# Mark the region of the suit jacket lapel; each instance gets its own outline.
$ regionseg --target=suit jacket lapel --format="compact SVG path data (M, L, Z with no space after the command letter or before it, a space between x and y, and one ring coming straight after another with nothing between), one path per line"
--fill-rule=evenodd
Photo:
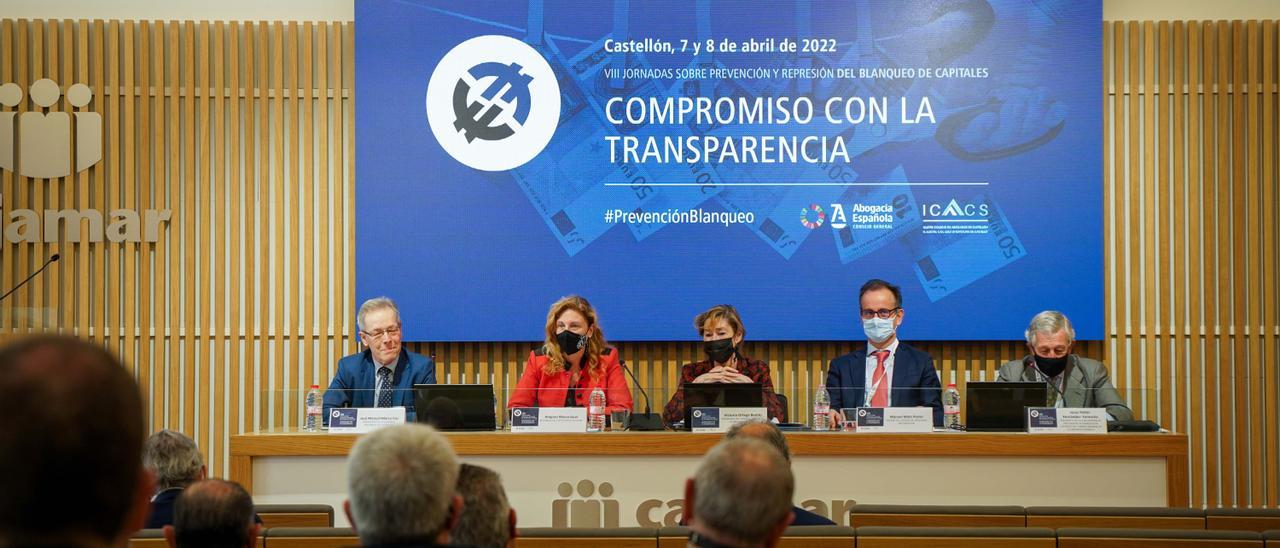
M845 402L846 407L861 407L866 400L867 380L865 374L865 367L867 352L865 348L854 352L852 358L849 386L854 388L855 401L851 402Z
M915 363L908 353L903 351L903 343L899 342L893 357L893 371L890 377L891 395L891 404L898 406L907 406L917 401L909 391L919 387L903 387L902 381L913 378L912 373L915 367Z
M1065 407L1089 407L1089 400L1085 382L1083 370L1077 359L1073 356L1071 360L1071 370L1065 383L1064 390L1064 403Z

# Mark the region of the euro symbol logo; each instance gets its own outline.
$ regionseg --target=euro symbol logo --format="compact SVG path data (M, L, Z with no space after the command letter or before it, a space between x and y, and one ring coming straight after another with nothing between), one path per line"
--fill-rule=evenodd
M504 106L514 104L515 108L512 118L522 126L527 120L530 108L530 84L534 77L523 73L521 65L514 62L505 65L497 62L485 62L472 67L467 73L479 84L484 78L494 78L481 94L482 101L467 102L471 87L465 79L459 79L455 86L453 96L453 109L456 116L453 128L462 133L469 143L477 139L496 141L512 136L515 130L508 124L492 125L494 120L504 112ZM495 101L495 97L499 97L501 101Z

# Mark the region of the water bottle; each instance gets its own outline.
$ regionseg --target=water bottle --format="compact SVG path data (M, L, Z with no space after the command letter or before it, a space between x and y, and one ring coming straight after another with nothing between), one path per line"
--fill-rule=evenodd
M593 389L589 397L588 412L588 431L595 432L599 432L604 430L605 422L606 399L604 391L598 387Z
M960 423L960 395L954 383L949 383L941 396L944 409L944 427L947 429L959 429Z
M318 385L312 385L306 397L305 406L305 416L303 422L303 431L308 432L315 432L319 430L322 423L322 405L323 401Z
M830 398L824 384L820 384L814 398L812 430L817 431L825 431L830 430L829 420L830 402Z

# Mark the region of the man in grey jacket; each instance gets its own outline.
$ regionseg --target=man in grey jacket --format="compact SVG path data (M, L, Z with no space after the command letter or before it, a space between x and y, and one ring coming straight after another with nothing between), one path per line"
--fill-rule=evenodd
M1133 421L1133 414L1111 382L1107 368L1100 362L1070 353L1076 336L1073 327L1065 315L1057 311L1043 311L1033 317L1025 333L1027 344L1032 353L1022 359L1006 363L998 369L997 381L1043 381L1049 384L1049 405L1059 407L1105 407L1110 420Z

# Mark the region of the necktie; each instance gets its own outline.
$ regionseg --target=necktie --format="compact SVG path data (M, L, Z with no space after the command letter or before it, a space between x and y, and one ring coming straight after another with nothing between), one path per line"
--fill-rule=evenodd
M873 385L875 390L871 399L871 407L887 407L889 402L889 384L885 367L885 363L890 354L889 350L880 350L872 353L876 356L877 364L873 376Z
M378 379L378 399L376 407L384 408L391 407L392 401L391 376L391 370L387 367L380 367L377 373Z

